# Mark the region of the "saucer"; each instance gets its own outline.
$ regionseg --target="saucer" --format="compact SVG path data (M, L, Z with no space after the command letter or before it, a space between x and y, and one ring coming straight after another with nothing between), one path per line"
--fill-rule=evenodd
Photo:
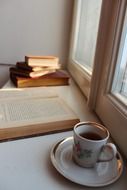
M72 156L72 151L73 137L69 137L65 139L64 139L53 146L52 150L51 151L51 160L53 165L59 173L63 175L66 178L73 182L90 187L99 187L108 185L114 182L121 176L123 169L123 161L121 156L119 152L118 152L116 157L111 161L107 162L98 162L94 168L84 168L79 166L73 161Z

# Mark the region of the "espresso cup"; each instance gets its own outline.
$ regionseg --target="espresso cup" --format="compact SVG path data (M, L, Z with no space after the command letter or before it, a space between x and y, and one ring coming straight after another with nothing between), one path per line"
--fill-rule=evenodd
M108 130L102 125L94 122L79 122L81 123L77 123L74 127L73 134L74 138L73 149L73 157L75 162L79 165L83 167L94 167L97 162L107 162L113 159L116 155L117 151L116 146L112 143L107 143L110 135Z

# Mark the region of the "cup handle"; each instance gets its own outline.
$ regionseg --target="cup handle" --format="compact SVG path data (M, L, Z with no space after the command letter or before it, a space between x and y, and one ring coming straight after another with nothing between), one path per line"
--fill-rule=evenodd
M106 143L108 144L104 145L101 151L100 156L98 160L98 162L103 162L110 161L115 157L117 153L117 149L115 145L112 143Z

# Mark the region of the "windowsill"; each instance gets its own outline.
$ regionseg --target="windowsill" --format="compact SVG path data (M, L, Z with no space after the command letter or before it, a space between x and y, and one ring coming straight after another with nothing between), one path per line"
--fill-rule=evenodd
M1 186L5 186L4 182L6 181L6 190L27 189L35 190L35 185L37 190L45 189L60 190L70 189L77 190L82 189L86 190L90 189L92 190L94 188L87 188L87 187L72 183L64 178L58 173L56 171L52 166L50 160L50 152L53 144L68 136L72 136L72 131L64 132L36 137L17 140L0 143L1 156L0 157L0 165L2 173L2 179ZM51 89L67 102L69 106L73 109L81 121L94 121L99 122L99 121L95 114L88 109L86 99L77 86L74 81L71 80L69 86L60 86L46 87ZM127 175L125 169L123 174L118 181L110 185L105 187L99 188L101 190L106 190L110 189L115 190L125 189L127 185L127 180L126 182ZM4 88L15 88L10 81L4 85ZM22 179L22 184L20 187L19 185L21 182ZM41 178L41 183L40 181Z

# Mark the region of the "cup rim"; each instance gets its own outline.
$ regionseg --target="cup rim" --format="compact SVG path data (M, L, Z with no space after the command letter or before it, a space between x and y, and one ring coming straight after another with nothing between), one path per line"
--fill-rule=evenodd
M80 122L75 125L73 129L75 134L80 138L82 139L86 139L86 140L91 142L94 141L92 142L97 142L102 141L100 142L104 141L109 138L110 134L107 128L103 126L103 125L96 122L87 121L85 122ZM95 126L101 129L104 129L106 131L107 135L105 138L98 140L87 139L88 138L83 137L76 132L76 128L81 125L91 125L92 123L92 126Z

